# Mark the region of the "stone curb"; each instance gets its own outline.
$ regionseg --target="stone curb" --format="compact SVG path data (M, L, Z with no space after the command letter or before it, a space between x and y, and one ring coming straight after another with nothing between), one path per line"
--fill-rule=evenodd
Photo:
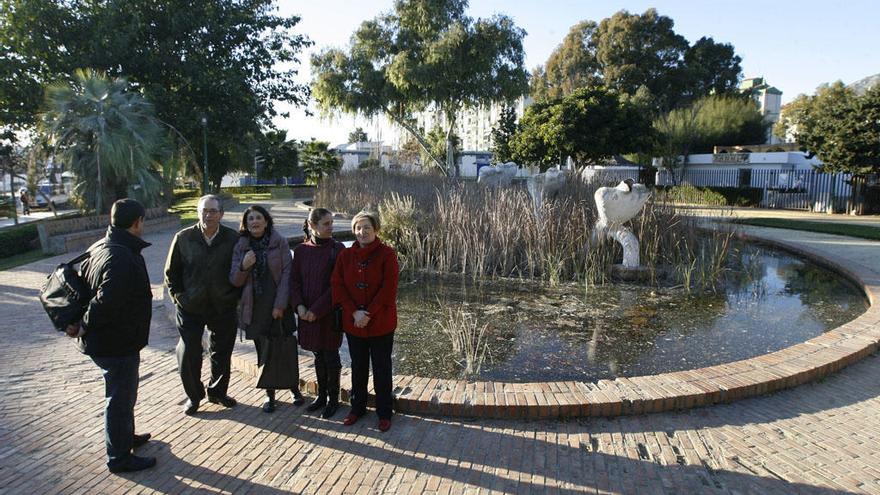
M778 391L822 378L860 360L876 351L880 342L880 308L876 304L880 295L880 277L861 275L856 263L833 261L811 250L783 242L740 233L741 238L786 250L836 271L850 279L863 289L870 303L868 310L856 319L807 341L758 357L697 369L653 375L582 382L571 381L524 383L452 380L402 375L394 376L395 411L411 414L477 418L534 419L602 416L607 417L679 410L728 402ZM252 343L237 344L232 366L244 373L256 377L256 356ZM310 355L300 354L300 385L306 393L316 394L317 388ZM350 368L343 368L342 399L347 402L350 385ZM370 404L374 398L371 391Z

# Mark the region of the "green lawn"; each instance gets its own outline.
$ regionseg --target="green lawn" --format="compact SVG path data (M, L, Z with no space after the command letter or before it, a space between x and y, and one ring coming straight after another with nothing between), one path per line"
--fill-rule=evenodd
M176 202L169 208L169 212L181 215L181 225L187 225L198 221L197 209L198 197L190 197L181 199ZM243 205L257 203L261 203L272 199L271 193L245 193L232 195Z
M52 256L43 253L41 249L36 249L4 258L0 258L0 271L4 271Z
M832 234L875 240L880 240L880 228L871 226L853 224L830 222L820 222L772 218L744 218L735 220L735 223L748 225L806 231L812 232Z

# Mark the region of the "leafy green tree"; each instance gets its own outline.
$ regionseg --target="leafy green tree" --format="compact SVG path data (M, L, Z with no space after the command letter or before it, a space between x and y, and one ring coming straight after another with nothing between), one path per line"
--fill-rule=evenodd
M366 133L361 127L358 127L348 135L348 143L353 143L366 142L370 141Z
M423 165L431 163L431 156L441 156L445 154L447 150L448 144L451 144L453 152L453 159L456 164L460 156L460 138L454 132L449 134L438 126L431 129L431 131L426 135L426 139L430 146L428 152L422 150L421 155L421 162Z
M595 22L587 20L580 22L572 27L561 43L551 54L544 66L535 69L530 80L530 96L537 101L546 101L570 94L578 88L600 84L602 80L602 69L596 57L593 39L598 26Z
M686 79L685 84L687 91L682 94L684 101L691 101L702 96L714 94L719 95L737 93L742 71L740 64L743 59L735 54L733 45L726 43L716 43L711 37L702 37L686 50L684 57L685 75Z
M111 77L125 77L155 105L157 117L176 130L175 136L184 140L198 159L190 161L194 175L202 175L203 134L207 136L210 181L216 186L227 171L239 167L249 168L247 157L255 145L241 136L260 136L262 128L269 128L278 102L303 105L308 97L308 88L295 82L298 53L311 42L293 31L300 18L276 16L274 0L221 0L209 1L173 0L110 0L100 1L8 0L0 3L0 45L5 57L0 72L0 116L10 115L9 119L23 127L34 127L34 112L41 103L42 91L36 89L58 80L72 81L73 69L87 67L105 71ZM206 117L207 129L202 129L202 117Z
M851 89L839 82L819 88L815 96L809 97L806 108L797 124L796 137L802 148L815 154L823 163L823 169L830 172L846 172L858 175L880 172L880 90L880 86L876 85L861 96L856 95Z
M47 111L43 114L41 123L44 133L50 137L58 157L76 174L74 191L88 207L94 207L97 212L104 213L116 198L135 197L153 205L161 192L161 184L157 171L157 161L165 151L165 133L155 117L153 106L137 92L131 90L127 81L120 78L108 78L105 74L89 70L76 70L74 84L58 83L50 86L47 91Z
M287 140L287 131L281 130L279 131L270 131L263 133L263 138L260 150L263 159L262 166L258 168L258 178L263 179L278 179L286 177L293 177L299 175L299 150L298 143L294 140Z
M329 143L315 140L303 143L300 153L300 165L306 177L307 183L312 184L316 184L325 176L337 173L340 169L342 165L342 160L333 152L328 149Z
M735 55L732 44L717 43L711 38L703 37L692 45L674 31L672 19L658 14L655 9L650 9L641 14L631 14L624 9L598 23L586 20L573 26L559 47L551 54L545 65L534 69L530 83L531 95L539 102L570 94L577 88L602 84L622 94L634 95L638 92L649 93L655 110L661 112L685 105L702 96L735 92L741 75L741 58Z
M802 120L810 102L810 97L801 93L792 101L782 106L779 119L773 126L772 134L785 142L793 141L797 133L798 123Z
M515 99L527 90L527 75L523 67L524 54L522 44L525 32L508 17L501 15L475 20L465 15L467 0L397 0L392 11L365 22L353 33L349 50L328 49L312 57L313 76L312 89L323 111L340 111L368 116L383 114L415 136L434 163L448 174L457 166L453 159L452 130L461 107ZM427 108L438 110L443 117L446 135L445 166L441 157L430 151L431 145L412 123L412 114Z
M526 110L512 144L514 157L518 163L535 163L543 170L569 156L579 165L599 162L614 155L637 152L649 149L652 144L653 133L647 111L628 98L623 98L617 93L601 87L580 88L569 95L551 102L534 104Z
M499 120L491 130L493 158L495 162L507 162L512 160L511 140L517 129L516 116L515 108L507 104L502 110Z

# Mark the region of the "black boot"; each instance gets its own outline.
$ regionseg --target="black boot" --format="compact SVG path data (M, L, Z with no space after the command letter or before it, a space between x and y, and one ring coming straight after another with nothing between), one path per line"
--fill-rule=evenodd
M306 411L313 412L324 407L327 402L327 371L323 357L323 356L320 352L316 352L314 366L315 364L316 377L318 384L318 394L314 401L306 407Z
M295 406L300 406L304 404L305 400L303 396L298 387L291 389L293 395L293 399L292 404Z
M326 419L332 417L337 412L339 405L340 381L341 368L327 369L327 395L328 399L327 404L322 413L321 417Z
M262 410L266 413L270 413L274 412L276 407L275 404L275 390L267 389L266 392L266 398L262 406Z

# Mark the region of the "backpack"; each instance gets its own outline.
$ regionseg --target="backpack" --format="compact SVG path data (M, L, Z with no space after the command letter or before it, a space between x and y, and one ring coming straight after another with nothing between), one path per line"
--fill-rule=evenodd
M90 252L86 251L68 262L59 264L53 272L49 274L39 294L40 301L57 331L64 331L69 324L78 322L84 315L88 304L92 296L91 290L74 266L90 257Z

